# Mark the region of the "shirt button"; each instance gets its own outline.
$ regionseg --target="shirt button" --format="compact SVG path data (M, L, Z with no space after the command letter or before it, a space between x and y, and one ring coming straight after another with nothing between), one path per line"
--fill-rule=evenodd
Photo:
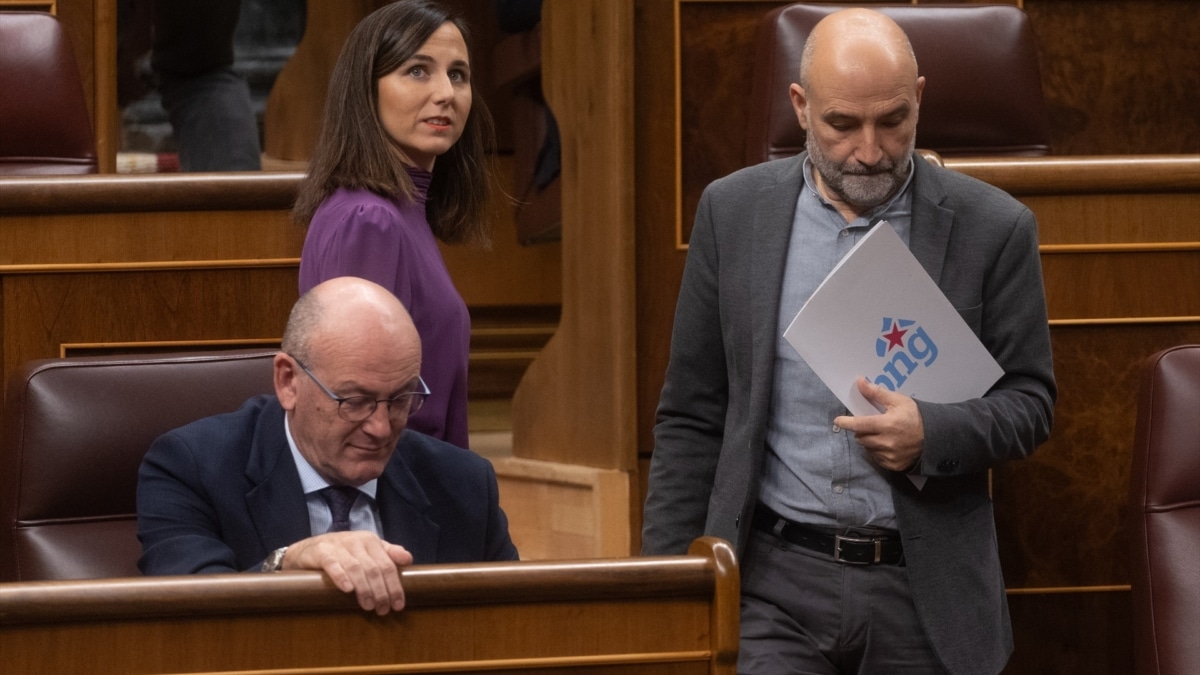
M849 235L849 231L844 229L839 232L839 237L844 238Z
M841 494L843 491L843 485L839 484L836 484L834 488L835 493Z
M832 426L832 432L836 434L841 432L841 428L837 425L835 424L833 425Z

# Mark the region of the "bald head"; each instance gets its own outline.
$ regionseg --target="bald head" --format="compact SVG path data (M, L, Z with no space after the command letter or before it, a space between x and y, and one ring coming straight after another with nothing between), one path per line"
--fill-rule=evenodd
M883 70L905 76L915 83L917 76L917 64L909 40L900 27L890 18L880 12L861 8L853 8L834 12L818 22L809 35L802 54L800 70L800 86L809 88L812 77L844 77Z
M404 306L387 290L364 279L344 277L329 280L311 289L295 304L286 327L281 351L274 359L274 384L279 404L287 414L287 427L301 456L330 484L357 486L379 477L390 460L411 411L412 395L425 390L420 378L421 348L417 332ZM342 406L356 399L361 410L364 398L370 401L368 416L362 419Z
M338 277L319 284L303 295L292 308L282 341L282 350L306 362L320 360L320 351L327 347L415 351L418 362L420 357L419 336L408 312L390 291L372 282L357 277Z
M916 62L908 38L894 21L879 12L858 8L836 11L819 21L808 37L802 57L800 83L791 85L789 91L799 124L806 131L806 148L817 190L850 223L896 196L909 174L924 79L918 76Z

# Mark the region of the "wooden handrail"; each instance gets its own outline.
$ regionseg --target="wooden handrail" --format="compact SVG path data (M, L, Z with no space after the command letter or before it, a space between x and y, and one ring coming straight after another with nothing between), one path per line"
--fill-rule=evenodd
M111 212L197 211L210 210L264 210L291 209L303 173L228 172L219 173L11 177L0 178L0 215Z
M303 173L223 173L10 177L0 178L0 215L173 211L290 209ZM1189 155L1068 156L1029 158L945 158L946 167L974 176L1017 195L1195 191L1200 189L1200 154Z
M737 602L737 572L732 551L724 541L704 537L696 542L689 556L412 566L401 573L408 607L503 604L511 603L695 596L712 597L715 584L724 602ZM289 572L274 574L228 574L0 584L0 625L115 620L136 618L331 610L359 611L353 597L340 591L322 574L315 572Z
M1001 188L1014 195L1064 194L1193 192L1200 189L1200 154L1188 155L1068 156L1028 158L948 158L944 160L945 166Z
M739 580L734 552L725 541L703 537L692 543L687 556L415 566L402 571L407 600L406 610L383 617L360 610L352 597L337 590L324 575L315 572L259 573L0 584L0 652L6 673L37 675L85 670L103 674L155 672L260 673L359 673L604 672L608 673L697 672L731 675L735 672L738 642Z

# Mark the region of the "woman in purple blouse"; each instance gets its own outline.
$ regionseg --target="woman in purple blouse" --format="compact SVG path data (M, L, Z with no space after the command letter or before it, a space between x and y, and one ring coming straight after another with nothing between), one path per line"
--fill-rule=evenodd
M447 10L434 2L402 0L379 9L361 21L348 37L332 75L321 130L307 176L300 188L293 217L308 230L301 258L299 280L301 294L330 277L351 276L366 278L390 289L408 309L420 334L423 352L422 375L432 392L419 412L408 420L408 427L467 448L467 371L471 317L442 260L437 243L487 243L485 211L490 185L485 149L492 140L492 120L481 100L474 96L464 24Z

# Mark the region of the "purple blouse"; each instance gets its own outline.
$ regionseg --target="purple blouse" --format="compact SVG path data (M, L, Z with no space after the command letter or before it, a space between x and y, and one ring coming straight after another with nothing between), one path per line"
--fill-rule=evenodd
M471 320L466 306L452 282L425 214L425 201L433 174L410 168L409 173L420 196L413 203L363 190L339 189L320 204L310 223L300 261L299 284L301 294L325 280L341 276L363 277L393 291L409 312L420 335L422 350L422 376L432 391L421 410L408 420L408 427L464 448L468 447L467 408L467 373Z

